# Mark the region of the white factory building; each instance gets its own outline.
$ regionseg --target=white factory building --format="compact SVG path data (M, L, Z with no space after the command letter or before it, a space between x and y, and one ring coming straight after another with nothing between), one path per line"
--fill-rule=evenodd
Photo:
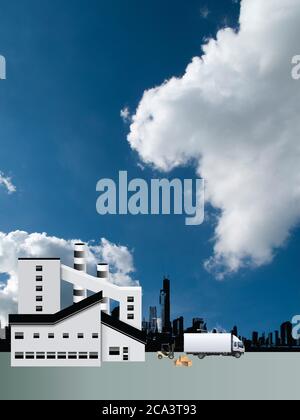
M74 252L74 268L63 265L59 258L20 258L18 262L18 279L19 283L18 314L9 316L11 331L11 366L69 366L100 367L103 362L145 362L145 338L142 332L142 289L138 287L120 287L109 282L109 268L107 264L98 264L97 269L97 277L86 274L85 251L85 244L76 244ZM73 285L73 305L61 310L61 286L62 280ZM119 302L119 317L111 316L110 300Z

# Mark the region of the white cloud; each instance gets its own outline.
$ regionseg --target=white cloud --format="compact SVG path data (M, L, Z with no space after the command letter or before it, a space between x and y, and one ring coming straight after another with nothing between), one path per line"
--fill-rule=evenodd
M131 122L131 118L130 109L127 107L123 108L120 112L120 115L124 123L126 123Z
M219 277L227 273L233 273L246 266L257 267L271 262L277 249L285 244L292 230L300 221L300 121L299 117L300 85L291 78L291 58L300 51L300 4L298 0L241 0L240 31L227 28L220 30L215 39L211 39L203 46L204 56L194 57L182 77L171 79L160 86L146 91L133 118L128 140L132 148L138 152L143 162L150 164L163 171L168 171L180 165L188 165L191 161L196 162L198 175L206 179L207 199L220 213L215 230L213 256L206 263L207 268L215 271Z
M17 303L18 282L17 277L17 263L18 257L60 257L63 263L73 267L73 254L74 244L79 240L67 240L49 236L45 233L29 233L21 231L15 231L8 233L0 232L0 275L8 276L0 290L0 319L2 323L6 323L8 313L16 313ZM93 243L87 245L87 254L88 272L95 275L97 261L101 260L109 263L111 267L111 272L110 281L121 286L135 286L139 282L133 281L131 276L134 271L133 259L131 254L127 247L114 244L103 238L98 246Z
M133 261L133 257L131 253L127 247L119 245L112 243L106 239L102 238L100 245L95 247L91 247L91 251L95 253L95 255L100 257L101 259L109 264L111 268L110 276L110 280L115 284L122 286L135 286L139 283L132 280L131 275L135 270Z
M0 173L0 185L4 186L8 193L11 194L15 192L16 192L16 187L13 183L10 177L5 176L1 171Z

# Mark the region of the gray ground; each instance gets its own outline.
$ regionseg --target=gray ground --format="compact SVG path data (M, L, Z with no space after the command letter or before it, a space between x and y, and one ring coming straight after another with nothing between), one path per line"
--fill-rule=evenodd
M230 358L209 358L202 361L193 358L194 364L192 368L175 368L172 362L166 359L158 361L155 354L147 354L147 363L135 364L106 364L101 368L97 369L75 368L9 368L9 354L0 353L0 399L65 399L132 400L147 399L169 400L233 399L300 399L300 354L261 354L247 354L244 358L237 360Z

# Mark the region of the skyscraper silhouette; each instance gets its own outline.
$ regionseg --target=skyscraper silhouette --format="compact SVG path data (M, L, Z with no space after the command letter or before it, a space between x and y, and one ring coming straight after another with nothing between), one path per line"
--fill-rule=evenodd
M179 317L173 321L173 335L176 336L183 336L184 330L184 319L183 317Z
M281 325L281 343L283 346L287 346L290 347L294 345L294 341L292 335L292 323L290 322L286 322Z
M149 310L149 320L150 330L153 334L154 333L158 331L157 314L157 308L156 306L154 307L150 307Z
M162 332L165 333L170 333L172 329L171 327L170 314L170 280L166 278L163 281L163 289L161 289L160 294L160 301L161 309L162 317L161 315L162 321Z

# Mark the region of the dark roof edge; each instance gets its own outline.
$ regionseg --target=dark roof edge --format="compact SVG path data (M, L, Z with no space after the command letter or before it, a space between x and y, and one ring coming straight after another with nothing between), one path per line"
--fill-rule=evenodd
M56 324L62 321L99 303L103 300L103 295L101 291L87 298L81 302L72 305L55 314L30 314L26 315L20 314L9 315L9 325L32 324L32 325L45 324Z
M135 340L143 344L146 344L146 338L144 332L124 322L114 318L102 311L101 316L101 323Z
M40 258L34 257L36 258L30 257L31 258L20 257L22 258L18 258L18 260L28 260L35 261L33 260L41 261L56 260L60 260L60 258L44 258L38 257Z

